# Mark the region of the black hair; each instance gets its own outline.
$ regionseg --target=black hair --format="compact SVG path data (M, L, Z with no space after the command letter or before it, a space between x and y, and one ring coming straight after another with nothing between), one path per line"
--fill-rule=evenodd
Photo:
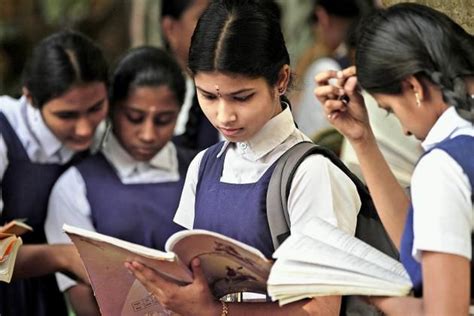
M356 58L357 75L360 85L370 93L399 94L402 90L402 82L406 77L413 75L420 79L427 79L440 88L445 102L456 107L457 112L464 118L474 123L474 100L468 95L464 78L470 76L474 76L474 38L447 16L440 12L426 6L409 3L405 3L392 6L373 15L368 17L357 41Z
M374 7L374 0L313 0L313 7L321 6L331 15L346 18L355 18L361 15L363 15Z
M89 38L78 32L66 30L55 33L42 40L34 49L33 54L24 71L23 76L23 86L27 88L32 98L32 104L40 109L49 101L62 95L69 90L72 86L86 83L99 82L103 82L106 86L108 82L108 70L107 63L100 48Z
M187 9L193 5L196 0L162 0L161 15L162 17L167 16L169 16L175 19L180 19L182 15Z
M285 64L290 65L290 59L281 30L278 12L273 5L269 5L269 1L263 0L214 0L204 12L198 22L191 41L189 56L189 68L193 76L200 72L211 72L216 71L236 75L242 75L252 78L263 77L271 87L278 82L280 71Z
M109 98L111 109L112 110L118 102L125 100L129 95L132 88L140 87L159 86L167 86L173 93L180 108L184 101L185 91L185 79L180 67L174 58L162 49L149 46L143 46L131 49L121 58L114 71L111 79L111 83L109 91Z

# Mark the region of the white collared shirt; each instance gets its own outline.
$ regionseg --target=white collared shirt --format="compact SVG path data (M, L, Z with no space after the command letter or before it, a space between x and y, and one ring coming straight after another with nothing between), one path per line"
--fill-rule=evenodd
M6 117L22 144L30 160L37 163L53 163L64 164L70 160L74 152L63 145L45 124L40 111L29 104L24 96L19 99L15 99L7 96L2 96L0 99L0 110ZM0 137L0 182L8 166L7 147L1 134ZM0 193L0 211L3 210L3 201Z
M61 230L64 223L86 229L91 231L95 231L91 217L91 208L87 198L86 188L84 180L77 168L71 167L58 179L51 192L45 226L45 230L48 243L54 244L61 243L70 243L70 238ZM122 183L126 184L149 183L157 183L178 181L180 177L179 172L176 148L172 142L168 142L162 150L158 153L148 162L140 162L133 159L123 148L116 139L113 134L109 134L105 147L101 151L117 173ZM61 290L63 291L74 285L75 282L61 274L57 274L58 283Z
M420 160L415 169L412 179L411 193L414 210L414 243L412 252L415 258L421 260L421 251L430 251L454 254L471 259L471 233L474 229L474 210L471 199L472 190L468 178L456 161L444 151L439 149L434 149ZM431 149L446 138L453 138L459 135L469 135L474 137L474 128L473 124L462 118L456 112L454 107L449 107L440 117L430 131L422 144L425 151ZM471 157L474 159L474 152Z
M352 182L341 170L322 155L312 155L305 159L296 172L292 184L288 201L288 207L292 231L302 228L307 221L313 217L319 217L353 235L355 233L356 219L361 203L355 186ZM226 142L218 157L228 147L225 158L221 182L240 184L257 182L269 167L292 146L300 142L310 140L296 128L289 107L273 118L251 139L245 142L237 143ZM201 151L190 164L179 206L174 219L175 222L189 229L193 228L196 186L198 181L199 167L205 151Z

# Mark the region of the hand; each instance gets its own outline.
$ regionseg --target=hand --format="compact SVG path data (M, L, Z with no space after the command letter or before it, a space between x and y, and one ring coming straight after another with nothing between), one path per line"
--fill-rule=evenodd
M327 71L318 74L315 78L317 86L314 92L315 96L319 99L328 118L329 122L345 136L346 136L351 143L362 141L372 136L368 115L365 106L363 98L358 90L357 85L356 68L353 66L340 71ZM330 79L336 80L336 84L329 84Z
M199 258L194 258L191 264L194 279L191 284L183 286L178 285L161 277L156 271L136 261L130 262L125 262L125 267L130 270L149 292L153 294L163 307L176 313L183 315L220 315L221 311L221 304L217 301L213 297L208 286L207 280L201 268Z

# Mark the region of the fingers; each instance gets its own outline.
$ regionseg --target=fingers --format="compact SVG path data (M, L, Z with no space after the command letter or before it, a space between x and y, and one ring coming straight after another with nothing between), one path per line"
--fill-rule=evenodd
M319 86L324 86L329 85L329 80L333 79L337 77L337 71L333 70L328 70L330 71L325 71L318 74L315 77L316 84Z
M162 289L176 286L175 284L168 281L164 279L155 271L140 263L136 261L126 262L124 264L127 269L132 272L135 277L142 283L147 290L155 295L159 299L162 295Z

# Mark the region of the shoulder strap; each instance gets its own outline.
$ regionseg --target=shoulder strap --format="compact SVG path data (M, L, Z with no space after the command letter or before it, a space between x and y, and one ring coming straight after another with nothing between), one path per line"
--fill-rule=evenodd
M269 183L267 194L267 217L274 247L276 249L290 234L290 223L287 203L293 177L298 167L307 156L314 154L321 154L327 158L345 173L356 186L362 204L357 218L356 237L357 237L385 253L395 258L398 258L398 252L388 236L380 220L368 190L363 182L349 170L339 158L331 151L323 147L310 142L302 142L295 145L279 158Z

